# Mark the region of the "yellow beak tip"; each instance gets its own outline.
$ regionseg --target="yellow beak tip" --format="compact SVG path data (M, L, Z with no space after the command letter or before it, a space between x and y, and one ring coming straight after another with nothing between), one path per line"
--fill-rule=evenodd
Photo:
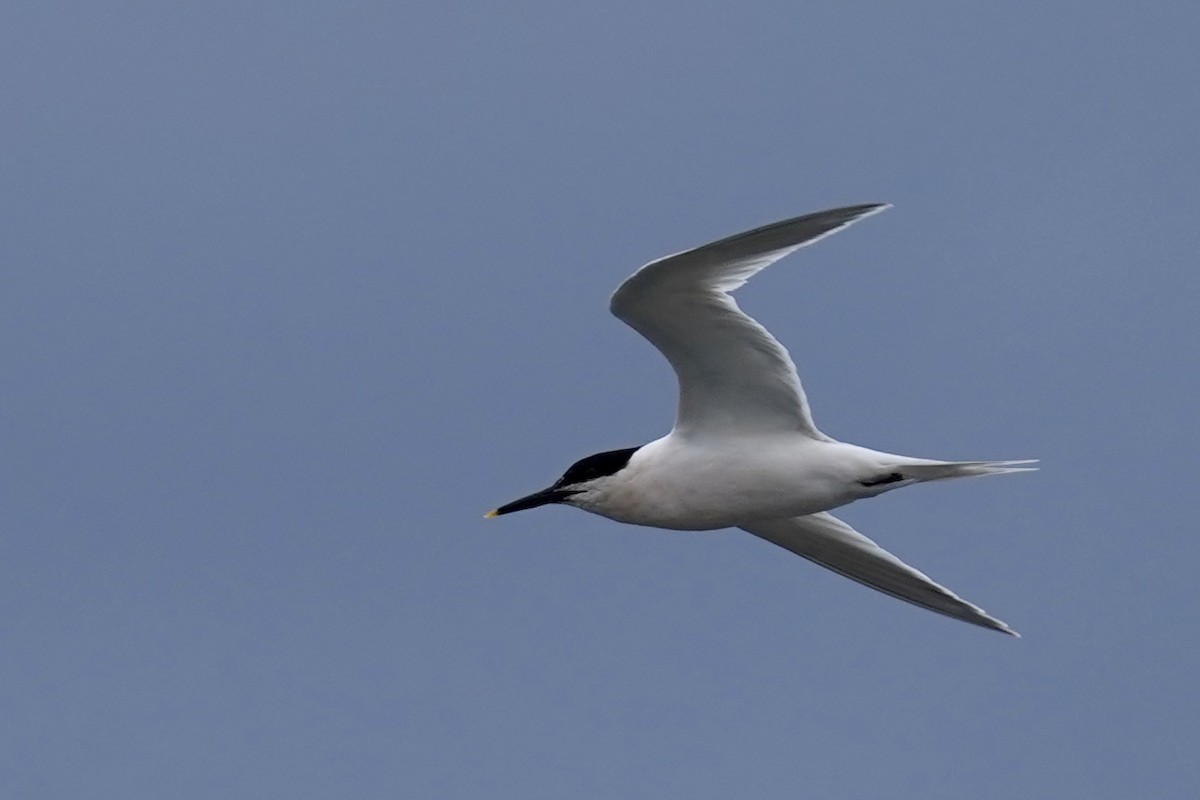
M483 515L483 518L488 519L494 518L494 517L498 516L497 510L492 510Z

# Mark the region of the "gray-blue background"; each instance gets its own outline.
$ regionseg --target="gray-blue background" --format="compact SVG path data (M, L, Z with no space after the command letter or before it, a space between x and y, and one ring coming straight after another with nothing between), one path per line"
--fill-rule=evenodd
M0 794L7 798L652 797L1185 797L1200 783L1197 749L1197 359L1200 10L1194 3L328 3L11 3L0 14L0 354ZM829 205L888 200L897 207L774 267L739 296L794 352L821 427L838 438L927 457L1044 459L1039 474L918 488L846 510L855 526L1023 632L1019 641L949 621L868 591L741 533L654 533L555 508L484 523L487 508L544 485L579 455L656 438L673 419L674 379L655 351L606 314L607 294L641 262L752 226Z

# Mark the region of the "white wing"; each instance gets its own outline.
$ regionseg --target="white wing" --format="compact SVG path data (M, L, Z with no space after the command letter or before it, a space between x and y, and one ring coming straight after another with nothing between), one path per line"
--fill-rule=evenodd
M798 431L816 439L829 440L814 425L794 364L784 347L760 324L740 310L730 294L760 270L801 247L889 206L880 203L827 210L775 223L645 264L616 290L611 301L611 311L661 350L677 373L680 395L675 430L685 436L730 430L742 435L755 430L771 432Z
M806 516L757 522L742 529L860 583L926 609L976 625L1018 636L1007 624L993 617L906 564L842 521L826 512Z

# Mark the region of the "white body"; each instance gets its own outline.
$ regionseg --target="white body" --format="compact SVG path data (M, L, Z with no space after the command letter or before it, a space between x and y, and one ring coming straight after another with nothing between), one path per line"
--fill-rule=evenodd
M554 486L489 513L493 516L553 502L566 503L620 522L678 530L707 530L736 526L852 579L906 601L970 623L1016 635L1009 626L937 584L828 513L830 509L919 482L1029 470L1028 461L948 462L899 456L836 441L816 428L795 367L786 350L767 330L740 309L730 294L762 269L796 250L887 207L874 204L833 209L779 222L648 263L625 281L612 296L611 311L650 341L670 361L679 381L679 403L675 427L668 435L637 449L598 454L576 463Z
M932 462L879 452L843 442L815 440L800 434L717 438L695 441L674 432L637 450L626 468L608 478L603 492L583 493L570 504L621 522L678 530L708 530L738 526L761 519L801 516L831 509L899 487L899 482L870 487L860 484L901 464L926 464Z

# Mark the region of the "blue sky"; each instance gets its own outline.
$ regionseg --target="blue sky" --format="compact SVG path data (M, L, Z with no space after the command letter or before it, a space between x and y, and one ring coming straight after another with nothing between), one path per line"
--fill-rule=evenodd
M0 795L25 798L628 797L1182 797L1199 786L1195 524L1199 209L1197 6L1072 3L356 4L9 3L0 14L0 365ZM482 511L546 484L578 456L655 439L671 426L675 381L659 355L606 312L608 293L641 262L752 226L833 205L878 201L896 207L773 267L738 296L793 352L821 428L846 441L933 458L1042 458L1039 474L921 487L845 509L852 525L1024 633L1020 642L948 620L873 593L739 532L658 533L554 507L485 523Z

